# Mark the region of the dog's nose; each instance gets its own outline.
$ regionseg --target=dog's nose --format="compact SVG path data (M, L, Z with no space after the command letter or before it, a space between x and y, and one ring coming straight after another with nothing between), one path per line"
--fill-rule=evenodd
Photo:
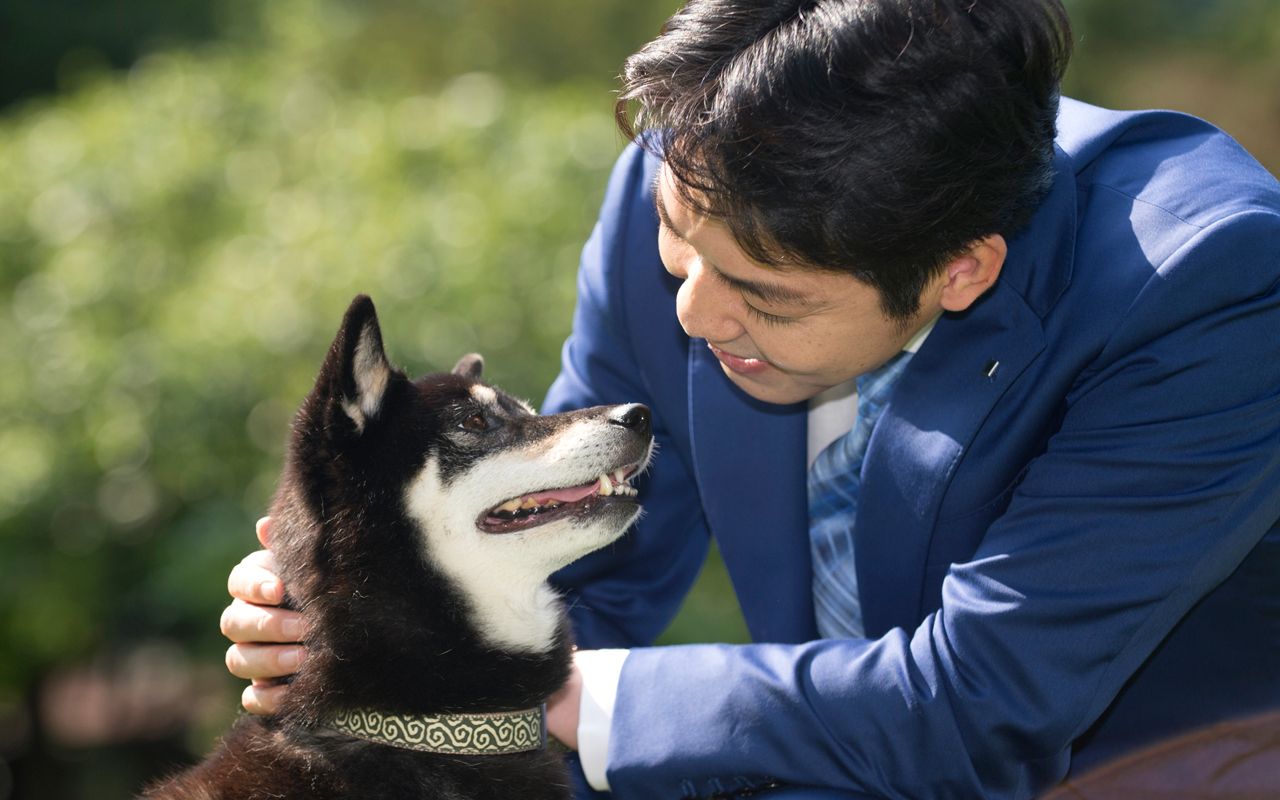
M642 435L649 435L651 431L651 416L649 408L642 404L635 403L616 407L609 412L608 422L631 429Z

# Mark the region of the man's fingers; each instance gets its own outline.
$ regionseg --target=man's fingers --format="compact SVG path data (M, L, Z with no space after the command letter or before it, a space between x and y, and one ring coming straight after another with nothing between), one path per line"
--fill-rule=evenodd
M231 674L254 681L242 692L242 704L249 713L264 715L279 710L287 685L272 683L270 679L294 673L305 656L305 649L296 644L303 636L303 621L300 613L274 607L283 601L284 591L273 556L266 549L249 554L232 571L228 580L228 591L235 600L222 612L221 627L223 634L235 642L226 653L226 665ZM270 517L263 517L257 521L255 529L258 540L267 549L270 542Z
M283 600L283 584L275 573L275 560L268 550L253 552L232 569L228 579L228 590L231 596L242 601L263 605L278 605Z
M265 549L270 547L269 541L270 517L266 516L259 519L256 524L256 534L259 541Z
M272 572L276 571L277 567L274 555L270 550L261 550L251 552L243 558L240 563L243 564L262 568Z
M278 710L284 694L288 687L286 685L255 682L244 690L242 694L242 704L249 713L263 715L273 713Z
M233 644L226 653L226 666L233 675L242 678L257 680L286 676L294 673L305 656L305 649L298 645L252 644Z
M302 613L271 606L259 606L236 599L224 610L220 622L220 631L231 641L239 643L297 643L303 638L305 630Z

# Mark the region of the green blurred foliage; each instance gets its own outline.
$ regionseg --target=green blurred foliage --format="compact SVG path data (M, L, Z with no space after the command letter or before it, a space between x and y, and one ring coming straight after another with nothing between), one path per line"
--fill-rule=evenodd
M494 380L536 400L554 374L574 292L573 266L601 195L604 173L620 148L605 93L557 85L534 92L492 71L453 75L386 72L350 81L353 61L368 50L363 20L348 7L299 0L263 6L263 45L150 55L126 75L11 115L0 129L0 243L0 291L12 301L0 307L3 430L0 434L0 561L11 578L0 584L0 683L18 687L51 664L92 652L118 638L160 634L205 641L225 591L216 578L252 545L251 524L273 490L287 420L310 382L347 301L362 290L378 301L392 355L412 372L447 368L466 350L486 353Z
M413 373L447 368L465 351L485 353L491 380L537 402L557 371L559 345L568 331L578 250L590 231L609 165L623 144L611 121L613 79L624 56L653 35L674 1L478 0L286 0L158 5L152 0L121 2L112 25L56 24L23 1L0 12L6 42L26 41L61 91L9 106L0 117L0 740L0 800L8 796L3 755L40 714L21 710L40 681L67 664L90 663L148 641L179 641L193 663L218 666L225 643L215 629L229 567L255 546L251 528L273 491L289 418L311 381L348 300L359 291L375 297L392 359ZM1280 5L1267 0L1134 0L1069 0L1078 36L1067 92L1108 106L1173 106L1222 124L1274 170L1280 162ZM746 634L720 561L714 557L664 641L745 641ZM210 706L223 709L192 740L199 751L234 707L235 682L224 677ZM108 796L68 788L63 796Z
M81 76L104 67L126 68L145 48L203 40L216 32L219 7L205 0L129 0L125 2L97 2L93 0L8 0L0 5L0 105L74 85Z
M274 489L289 419L309 387L346 304L360 291L376 298L391 358L414 374L448 368L468 350L486 354L490 379L537 402L554 376L574 297L577 254L592 226L608 169L623 144L611 121L611 73L593 73L599 63L616 63L655 30L665 10L610 3L575 15L573 2L545 3L554 16L534 15L521 3L356 3L339 0L278 0L270 4L222 6L223 36L194 48L158 48L121 72L85 70L108 59L74 48L60 66L63 92L11 106L0 120L0 531L0 783L0 799L10 796L8 759L18 753L17 791L40 797L125 796L100 782L137 787L138 775L102 772L93 746L58 740L45 688L77 664L118 676L139 643L179 641L193 671L220 664L226 644L216 629L229 568L256 545L251 530ZM213 702L189 713L193 751L203 750L234 710L238 683L223 675ZM593 67L575 66L576 51ZM554 31L556 17L574 23Z
M1280 3L1269 0L1065 0L1073 21L1076 45L1064 88L1068 94L1113 108L1167 108L1191 113L1211 121L1236 139L1275 174L1280 171Z

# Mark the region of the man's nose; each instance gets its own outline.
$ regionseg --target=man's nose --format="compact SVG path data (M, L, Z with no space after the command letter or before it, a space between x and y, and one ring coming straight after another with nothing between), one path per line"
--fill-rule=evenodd
M678 320L688 336L723 343L737 339L744 331L739 321L733 317L731 299L728 287L716 284L714 279L699 263L681 264L678 272L672 269L672 274L684 279L678 291L676 308Z

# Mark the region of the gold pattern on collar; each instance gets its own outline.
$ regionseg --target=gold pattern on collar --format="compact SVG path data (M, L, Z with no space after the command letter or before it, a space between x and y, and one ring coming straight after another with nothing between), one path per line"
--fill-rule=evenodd
M375 743L426 752L461 755L489 755L519 753L543 749L546 744L545 707L519 711L465 714L413 715L388 714L366 709L339 712L327 722L327 726L341 733Z

